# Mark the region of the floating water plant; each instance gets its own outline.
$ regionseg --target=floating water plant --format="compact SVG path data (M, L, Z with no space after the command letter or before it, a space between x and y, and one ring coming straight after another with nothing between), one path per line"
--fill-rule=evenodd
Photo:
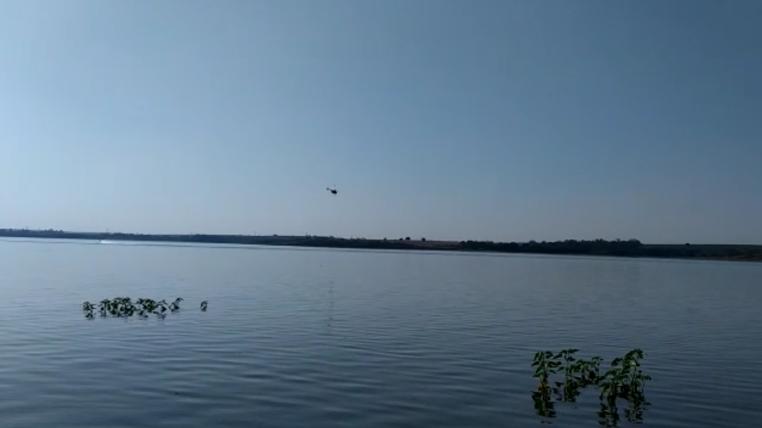
M635 349L612 361L611 367L601 376L600 367L603 359L597 356L587 360L576 358L577 349L566 349L556 353L548 351L536 352L531 366L535 369L533 376L539 380L537 388L532 394L535 409L540 417L555 417L555 410L551 392L555 394L558 400L564 402L574 402L583 388L590 386L598 386L600 399L599 424L606 426L617 426L619 418L617 403L618 398L630 403L624 414L629 422L642 422L643 410L648 403L645 398L644 387L645 381L652 379L641 370L641 361L644 357L643 350ZM550 383L551 376L559 372L563 374L563 380Z
M158 301L148 298L139 298L134 301L128 297L116 297L112 299L103 299L97 305L93 304L88 301L83 302L82 309L87 319L93 319L97 310L101 317L115 317L124 318L136 315L141 318L146 318L153 315L161 319L165 318L168 311L172 313L179 311L181 302L185 299L179 297L169 304L163 299ZM206 300L202 304L202 310L206 312Z

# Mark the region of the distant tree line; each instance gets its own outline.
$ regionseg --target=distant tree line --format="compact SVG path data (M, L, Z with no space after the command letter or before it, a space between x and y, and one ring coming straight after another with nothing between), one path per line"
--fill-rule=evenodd
M558 254L578 254L601 255L634 256L642 254L643 244L636 239L610 241L601 239L595 240L570 240L547 242L548 241L510 242L472 241L462 241L460 244L463 250L533 253Z
M637 239L619 240L581 240L510 242L476 241L439 241L406 237L397 239L340 238L331 236L316 236L312 235L292 236L269 235L265 236L247 235L201 234L145 234L98 232L74 232L58 230L0 229L0 237L63 239L150 241L188 243L294 246L375 249L450 251L520 253L586 255L641 257L706 258L717 259L762 261L762 245L694 245L690 244L668 245L644 244Z

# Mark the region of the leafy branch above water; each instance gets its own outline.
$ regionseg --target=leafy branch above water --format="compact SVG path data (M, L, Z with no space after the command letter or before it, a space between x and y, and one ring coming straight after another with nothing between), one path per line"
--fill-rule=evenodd
M180 296L170 303L163 299L158 301L148 298L139 298L134 301L129 297L116 297L112 299L103 299L97 305L85 300L82 305L82 309L87 319L93 319L97 310L101 317L110 317L125 318L136 316L147 319L151 314L161 319L165 318L168 313L174 313L180 310L180 304L185 300ZM205 299L200 306L201 311L207 311L208 303Z
M626 418L633 423L642 421L644 408L649 404L645 399L644 384L652 378L642 372L640 362L644 357L643 350L635 349L612 361L611 366L604 374L600 375L600 366L603 361L602 357L594 357L588 360L575 358L578 349L566 349L556 353L545 351L535 353L532 366L535 370L533 376L539 380L537 388L532 394L535 410L541 417L556 417L554 398L562 402L575 402L582 389L591 386L599 387L600 410L598 414L600 424L606 426L617 426L619 418L617 403L618 398L630 404L625 411ZM564 374L562 381L551 382L552 376L558 373Z

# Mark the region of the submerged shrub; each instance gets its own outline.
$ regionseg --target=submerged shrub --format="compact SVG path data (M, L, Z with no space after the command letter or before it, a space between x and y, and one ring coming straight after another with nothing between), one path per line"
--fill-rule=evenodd
M155 315L158 319L165 319L167 311L174 313L180 310L180 305L184 299L179 297L169 304L163 299L158 301L148 298L139 298L134 301L129 297L116 297L111 299L103 299L97 305L93 304L88 301L83 302L82 309L87 319L93 319L95 314L96 308L101 317L109 317L126 318L136 315L141 318L147 318L151 315ZM206 311L207 304L205 300L202 304L202 311Z
M608 371L599 378L598 384L600 391L601 410L599 416L602 424L609 426L615 426L618 419L617 399L625 400L628 404L625 415L629 422L641 422L644 408L649 404L646 400L644 388L646 381L651 380L650 376L643 373L640 362L644 357L644 352L639 349L633 349L622 357L614 359Z
M532 398L534 403L534 407L538 415L545 417L555 417L555 413L554 404L552 400L550 383L549 379L552 374L556 373L561 363L555 360L553 352L545 351L535 353L532 366L535 370L533 376L539 380L537 388L532 394Z
M555 417L555 411L551 391L555 394L558 400L564 402L574 402L584 387L593 386L599 387L600 410L598 414L600 424L604 426L617 426L619 419L617 407L617 400L624 400L629 404L624 414L629 422L642 422L644 408L649 404L645 399L644 384L652 378L641 370L641 361L644 357L644 352L639 349L633 349L622 357L612 360L610 368L601 376L599 367L604 360L600 357L593 357L588 360L576 358L577 349L566 349L556 353L548 351L535 353L532 366L535 370L533 376L539 380L537 389L531 393L537 415L544 417ZM550 382L551 376L557 373L563 373L563 381Z

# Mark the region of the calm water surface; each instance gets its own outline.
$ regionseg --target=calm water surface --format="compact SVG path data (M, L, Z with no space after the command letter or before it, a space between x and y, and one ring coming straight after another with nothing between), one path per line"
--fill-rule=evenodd
M645 412L645 427L750 427L762 420L762 309L762 264L752 263L538 256L325 250L288 248L120 244L2 240L0 244L0 427L298 427L394 427L537 426L543 421L534 414L530 391L536 386L529 366L535 350L577 347L583 355L602 355L607 361L636 346L646 350L645 370L655 378L646 388L651 407ZM120 295L166 298L185 297L183 310L165 319L84 319L80 302ZM548 422L563 427L596 426L597 396L589 390L576 405L557 405L558 417ZM199 312L198 303L208 298L209 312Z

